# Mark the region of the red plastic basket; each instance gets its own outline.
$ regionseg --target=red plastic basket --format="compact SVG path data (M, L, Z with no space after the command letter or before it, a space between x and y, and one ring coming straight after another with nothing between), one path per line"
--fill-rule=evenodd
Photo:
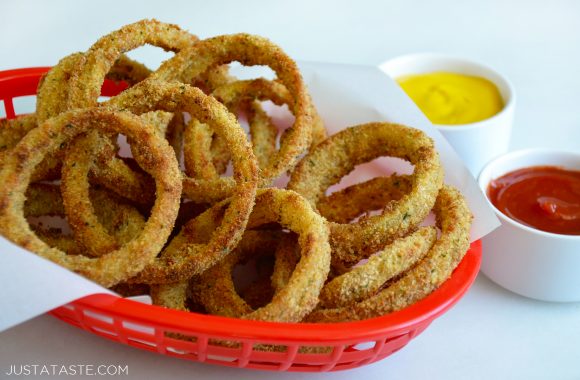
M467 291L477 276L481 260L481 242L472 243L465 257L449 279L438 289L426 298L403 310L380 317L357 322L324 324L302 324L250 321L171 310L109 295L101 294L89 296L53 310L49 313L61 320L100 336L135 347L175 357L201 362L234 367L281 371L319 372L349 369L365 365L385 358L403 347L412 339L423 331L436 318L453 306ZM50 68L30 68L0 72L0 99L4 102L7 118L15 117L13 98L35 94L39 78ZM113 96L126 87L122 84L106 82L102 89L103 96ZM314 346L331 347L323 353L301 353L300 348ZM254 347L265 344L272 344L286 347L276 352L262 351ZM213 339L239 342L235 349L214 344ZM174 339L172 332L194 338L189 340Z

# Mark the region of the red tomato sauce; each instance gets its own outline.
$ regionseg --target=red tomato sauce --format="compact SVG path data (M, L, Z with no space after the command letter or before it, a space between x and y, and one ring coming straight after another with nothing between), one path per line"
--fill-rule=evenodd
M568 170L552 166L534 166L513 171L491 181L488 187L488 197L495 207L510 218L528 226L544 231L558 234L575 235L580 235L580 171Z

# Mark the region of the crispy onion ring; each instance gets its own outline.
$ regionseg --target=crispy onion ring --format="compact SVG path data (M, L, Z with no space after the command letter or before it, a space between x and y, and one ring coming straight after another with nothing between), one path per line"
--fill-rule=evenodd
M74 71L82 62L84 53L73 53L59 61L49 72L42 76L38 86L37 95L36 118L38 123L42 123L49 118L57 115L67 110L67 101L69 94L70 79ZM141 64L132 60L124 55L121 55L114 63L110 70L106 75L106 78L117 81L123 81L130 85L137 83L149 75L151 71ZM60 165L62 157L59 153L54 156L47 156L37 168L33 177L33 181L57 179L60 174ZM181 146L175 146L176 142L172 138L172 146L177 147L180 152ZM113 190L118 187L112 186Z
M282 290L287 284L300 258L300 254L296 234L289 234L282 237L275 253L275 259L273 271L271 278L271 286L275 294Z
M123 65L128 62L122 58L123 53L144 45L149 44L162 48L168 51L178 51L190 45L196 41L196 37L174 25L160 22L156 20L142 20L135 23L127 25L101 38L85 53L78 57L73 67L68 81L65 105L64 110L96 106L99 95L106 76L114 65L120 58ZM143 191L150 184L139 173L135 173L119 158L113 156L108 160L104 160L95 171L94 177L96 181L125 197L143 205L149 204L153 198L149 192ZM94 139L94 144L106 144L101 139ZM181 146L173 147L178 149L176 153L180 155ZM179 124L179 118L176 122L176 128ZM176 138L180 137L178 129ZM119 187L119 183L127 185ZM138 70L143 75L142 70Z
M181 192L181 176L175 156L166 141L159 138L153 129L146 127L139 118L126 112L113 111L105 109L91 109L66 112L49 120L26 135L15 148L0 172L0 179L4 186L0 190L0 229L3 235L15 243L43 257L83 275L96 282L108 287L120 282L138 273L156 256L163 246L172 229L178 210ZM94 128L109 133L123 133L139 142L149 152L149 156L138 163L155 178L157 190L157 199L152 209L151 214L139 236L117 250L95 259L82 256L67 256L64 252L50 247L43 242L32 232L24 215L25 192L35 166L42 161L43 157L59 148L60 144Z
M232 253L226 256L220 263L206 271L202 275L191 278L189 291L190 296L203 305L202 300L207 297L203 293L207 285L203 284L204 277L211 272L215 272L217 266L228 265L230 272L220 271L216 272L219 277L215 279L214 285L222 288L221 283L225 283L228 288L234 286L231 274L231 271L237 263L249 260L254 257L270 255L275 251L281 237L285 234L281 231L264 231L246 230L241 240ZM236 316L251 312L246 303L237 303L239 297L230 298L231 293L223 293L220 299L227 299L223 302L217 301L212 305L212 309L206 309L206 311L216 314L215 310L219 310L216 315L229 316ZM182 304L178 306L172 303L168 303L164 298L165 291L163 287L154 287L152 295L153 303L156 304L177 306L181 310L187 310L185 304L185 300L181 300Z
M289 109L293 109L292 104L293 100L292 96L285 86L278 82L260 78L251 80L240 80L227 83L215 89L212 94L217 99L226 105L235 115L241 110L245 111L248 119L250 134L254 152L263 171L272 172L273 158L276 151L276 141L278 134L278 128L263 109L260 102L268 100L279 106L288 105ZM314 107L312 111L313 119L320 120ZM282 135L281 140L285 139Z
M289 322L298 322L318 304L318 296L329 270L330 260L330 247L328 243L328 229L324 221L309 205L302 197L291 191L271 188L259 190L256 199L256 203L248 226L252 228L263 224L275 222L297 234L301 253L301 257L286 286L277 293L269 304L252 312L239 316L244 319ZM223 261L201 275L205 279L204 283L206 288L200 293L202 304L208 309L220 309L214 302L220 303L225 299L238 299L239 303L246 303L236 293L232 283L226 281L223 287L219 286L219 297L212 301L216 295L215 289L207 285L215 282L220 272L231 276L229 268L222 268ZM178 301L173 304L166 304L162 306L183 308L186 297L187 282L176 285L172 284L160 285L155 292L163 293L167 292L172 297L163 297L158 299Z
M31 130L37 126L36 114L27 114L11 119L0 119L0 157L3 157L9 149L13 147Z
M301 161L292 173L288 188L302 194L314 206L323 197L327 188L336 183L358 165L381 156L392 156L406 159L414 165L411 190L398 200L390 202L385 206L381 215L367 217L355 223L347 224L331 222L330 226L333 251L333 262L351 265L370 255L396 238L402 236L421 222L427 215L432 207L443 180L443 173L438 154L431 139L420 130L400 125L388 123L370 123L353 127L340 131L315 147Z
M367 262L353 268L348 272L334 278L323 287L320 296L320 306L324 308L333 308L347 306L353 303L361 301L373 295L388 281L406 271L423 257L436 240L436 229L432 227L425 227L405 237L400 238L369 258Z
M69 81L76 66L82 61L83 53L73 53L63 58L43 76L41 77L37 91L37 95L36 116L39 124L65 111L69 88Z
M91 189L90 196L91 201L99 206L95 211L99 222L112 237L122 245L133 239L143 228L145 220L137 209L123 201L118 197L104 189ZM65 217L65 211L59 186L53 184L37 183L29 186L26 193L26 199L24 207L24 213L26 217L58 216ZM32 226L33 230L44 242L65 252L70 255L82 255L94 257L91 252L80 244L71 235L64 235L60 229L45 229Z
M242 218L248 217L250 211L258 181L258 173L257 162L243 130L233 115L220 103L212 97L204 95L199 89L180 83L170 83L149 79L138 84L106 102L106 105L116 108L126 109L137 114L159 109L171 112L183 110L210 127L226 142L231 154L234 174L233 179L229 177L212 180L198 179L184 177L183 186L184 196L198 203L215 203L233 194L232 210L239 210Z
M24 213L26 217L55 216L64 216L65 214L62 198L59 187L58 185L43 183L34 183L29 186L26 191L26 199L24 209Z
M283 84L292 96L291 111L295 116L295 122L286 132L280 148L273 158L273 163L269 169L261 172L266 185L286 171L291 169L306 150L312 140L313 117L312 113L313 109L311 100L296 63L291 59L278 47L265 38L244 34L234 34L215 37L199 41L178 53L174 57L163 63L160 67L152 76L158 79L172 81L176 80L185 83L192 83L209 69L235 61L239 62L245 65L268 65L276 74L279 82Z
M107 79L117 82L124 82L131 86L136 84L147 78L151 74L151 70L141 63L131 59L125 55L121 55L115 62L109 71L106 75Z
M73 53L63 58L47 73L41 77L37 91L37 100L36 113L39 124L67 110L67 102L69 95L70 85L70 81L73 74L83 62L84 53ZM126 83L131 86L141 81L150 75L151 71L142 64L131 59L124 55L120 55L103 78ZM96 100L100 94L100 88Z
M441 230L441 235L427 254L419 263L385 289L374 295L360 302L343 307L327 309L319 308L312 313L304 320L308 322L341 322L366 319L382 315L402 309L414 303L427 296L449 278L469 248L469 233L472 220L472 215L464 198L459 191L452 187L445 185L439 193L434 209L438 226Z
M93 136L92 144L97 144L96 157L89 157L79 153L75 159L71 160L65 158L63 182L68 183L66 175L72 171L78 172L89 165L89 160L95 159L96 163L92 165L89 173L91 182L99 184L121 196L147 209L153 204L155 197L153 180L137 166L132 165L133 159L116 157L117 147L112 140ZM159 136L165 138L169 130L178 134L181 127L182 117L180 113L173 114L168 112L158 111L145 113L141 117L145 123L152 125ZM174 149L180 149L180 142L168 140ZM82 190L73 185L68 192L74 193Z
M215 89L212 95L222 102L236 115L241 109L247 116L253 149L262 170L267 173L273 171L271 167L274 163L276 151L278 128L272 121L268 114L264 111L260 102L268 100L279 106L287 105L291 112L293 98L285 86L277 81L270 81L263 78L259 79L232 81ZM208 150L201 147L192 153L188 149L184 150L186 170L188 166L193 173L198 168L203 171L215 175L212 169L204 166L211 162L207 159L196 161L197 156L209 157ZM313 118L312 145L316 145L326 138L326 131L321 119L313 105L311 113ZM214 152L212 151L214 165L229 161L228 157L217 158ZM284 132L280 138L281 143L285 138ZM219 139L213 138L212 142L219 143ZM224 172L216 168L217 175ZM263 183L268 183L269 179L265 178ZM199 150L203 150L203 153L195 153ZM222 164L221 168L225 169Z
M123 108L138 114L157 109L173 112L183 110L210 127L227 142L231 151L234 175L233 180L228 182L228 191L235 193L228 201L222 223L215 230L211 230L206 236L212 236L207 245L203 245L203 257L220 256L222 250L233 248L240 239L252 209L258 182L258 172L257 163L244 132L232 114L220 103L213 98L205 95L199 89L180 83L166 83L148 79L127 90L116 97L109 100L108 104L113 107ZM196 273L196 264L205 270L202 264L192 263L189 259L184 262L166 253L146 268L134 281L148 283L158 283L173 282L185 279ZM211 203L216 200L215 191L219 192L222 181L217 182L200 180L184 177L183 182L185 196L197 203ZM179 234L170 243L164 252L179 252L177 255L191 257L190 251L195 249L188 244L186 238ZM171 260L163 259L170 256Z
M317 204L317 208L320 214L330 221L343 224L351 222L352 220L373 210L383 209L390 201L398 200L411 190L412 182L411 176L405 175L393 175L388 177L377 177L361 183L358 183L331 194L320 199Z
M74 234L75 240L87 249L87 255L97 257L120 248L123 244L110 234L100 221L98 217L89 194L90 187L88 179L88 175L95 162L95 157L101 156L97 149L103 149L96 131L92 131L87 134L75 138L67 150L63 166L61 185L63 201L68 222Z
M146 44L156 46L168 51L177 52L193 44L198 39L193 35L181 29L176 25L163 23L153 19L149 20L142 20L124 26L118 30L102 37L83 55L75 66L69 82L69 88L66 105L68 109L82 108L96 105L106 75L114 64L123 54Z

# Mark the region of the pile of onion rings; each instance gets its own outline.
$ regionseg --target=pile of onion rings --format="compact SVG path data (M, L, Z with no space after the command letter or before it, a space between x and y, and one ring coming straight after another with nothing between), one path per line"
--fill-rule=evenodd
M142 20L105 35L86 51L66 56L39 81L36 112L0 122L0 233L17 244L126 296L148 294L155 304L176 309L246 319L280 322L340 322L370 318L396 311L422 299L448 279L468 248L472 215L461 192L443 183L443 169L432 140L421 130L381 121L349 127L329 137L295 62L276 45L262 37L245 34L223 35L202 40L176 26L153 20ZM329 194L327 190L360 165L380 157L397 157L413 165L413 174L380 176ZM124 55L147 43L175 54L154 71ZM238 79L228 72L230 63L270 66L277 78ZM105 101L98 102L104 80L123 82L125 90ZM272 106L287 107L293 117L289 128L278 125L270 112ZM287 173L290 178L286 189L271 187L273 182ZM130 152L122 154L121 136L126 139ZM425 222L431 212L436 216L433 226Z

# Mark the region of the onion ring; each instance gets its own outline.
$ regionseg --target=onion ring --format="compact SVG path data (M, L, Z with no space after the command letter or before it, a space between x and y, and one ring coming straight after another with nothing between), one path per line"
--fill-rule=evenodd
M205 291L208 286L216 286L219 292L225 289L233 289L234 285L232 277L232 271L234 266L241 261L247 260L253 257L271 254L274 252L281 236L281 232L277 231L261 231L247 230L238 245L231 254L227 255L224 259L214 266L192 280L190 284L190 291L197 302L201 303L208 312L218 315L235 317L252 311L251 307L243 301L237 294L234 297L231 291L224 291L219 299L211 301ZM153 298L153 303L169 306L165 301L163 296L165 286L153 287L155 295ZM217 276L210 284L206 282L206 276L213 276ZM177 307L181 310L188 310L185 307L185 299L183 299L181 304ZM170 307L175 308L176 305L172 304Z
M0 230L5 237L17 244L43 257L83 275L107 287L114 285L140 272L160 251L171 231L177 214L181 191L181 176L175 156L166 141L159 138L153 130L146 127L139 118L126 112L113 111L105 109L91 109L67 112L49 120L26 135L16 146L0 172L0 179L4 186L0 190ZM111 133L122 133L137 140L149 151L150 157L139 164L156 179L157 197L149 218L139 235L118 250L95 259L82 256L68 256L62 251L49 247L32 232L24 216L25 191L28 186L33 170L45 155L55 151L64 142L92 128Z
M162 23L154 19L150 20L142 20L124 26L118 30L101 37L86 53L82 55L80 60L75 66L69 81L69 89L66 104L67 109L83 108L96 105L106 75L114 64L124 53L146 44L150 44L161 48L167 51L177 52L193 44L198 39L194 35L182 30L177 25Z
M365 319L379 316L402 309L424 298L449 278L469 248L469 233L472 220L472 215L464 198L459 191L452 187L445 185L439 193L434 209L438 226L441 230L441 235L427 254L418 264L389 286L375 295L357 303L348 306L331 309L317 309L306 318L306 322L341 322Z
M142 229L145 223L144 219L137 209L124 202L118 197L106 190L100 189L91 189L90 196L91 201L100 206L96 210L96 216L108 234L122 245L133 239ZM56 216L65 217L65 210L60 190L58 185L39 183L29 185L26 194L26 199L24 207L24 213L26 217ZM93 257L91 250L87 250L70 235L63 235L60 229L51 228L46 230L32 226L35 233L46 243L52 247L56 247L70 255L83 255Z
M235 193L226 204L222 223L217 226L215 232L211 229L206 235L211 237L208 243L203 245L203 257L219 257L224 249L228 250L234 247L241 237L252 209L259 178L256 160L244 132L232 114L220 103L213 98L205 95L198 89L184 84L159 82L149 78L108 101L109 106L123 108L138 114L158 108L172 113L181 110L187 112L201 122L208 125L222 138L226 141L231 150L234 176L225 180L227 191ZM186 238L179 234L170 243L162 255L137 276L133 281L147 283L160 283L180 281L190 277L198 270L205 270L206 261L202 260L193 264L190 259L178 260L174 255L192 256L190 251L195 249L188 244ZM205 181L185 177L183 181L184 195L196 203L212 203L223 194L218 192L225 181ZM165 257L172 257L169 261Z
M405 175L394 175L387 177L377 177L364 182L355 184L336 192L322 198L318 201L317 206L319 213L331 222L346 224L365 213L374 210L382 209L391 201L401 199L403 195L409 192L412 187L412 180L411 176Z
M296 234L289 234L282 237L275 253L275 259L273 272L271 278L271 286L273 289L275 294L281 291L287 284L300 258L300 254Z
M363 300L373 295L388 281L406 271L423 257L436 240L436 229L432 227L425 227L405 237L400 238L369 258L367 262L353 268L348 272L334 278L324 286L320 294L320 306L324 308L330 308L343 307Z
M199 41L187 48L182 50L173 57L162 64L152 77L163 80L191 83L209 69L234 61L238 61L245 65L266 65L273 69L281 83L288 89L293 99L291 110L295 117L295 122L286 132L280 148L273 159L273 163L269 169L262 172L265 184L269 184L272 178L276 178L284 172L293 168L312 140L312 130L313 120L311 100L296 63L287 56L280 48L264 38L245 34L234 34L215 37Z
M250 228L267 223L278 222L281 226L297 233L301 253L301 257L286 286L277 293L269 304L254 311L238 316L243 319L286 322L298 322L318 304L318 296L329 270L330 260L330 247L328 243L328 229L324 221L308 204L302 197L291 191L271 188L259 190L256 200L256 204L249 224ZM237 299L241 305L246 303L236 293L232 283L219 288L216 294L216 288L211 286L217 279L211 275L215 272L230 273L223 261L201 275L204 279L205 290L196 294L202 297L201 302L206 308L219 309L212 300L218 293L220 301L226 299ZM175 305L180 306L184 305L186 282L178 285L168 284L159 286L158 291L167 292L173 295L172 300L180 300ZM170 303L162 305L171 307Z
M126 109L137 114L160 109L170 112L185 111L201 122L210 126L225 142L232 153L233 177L221 178L213 180L196 179L184 176L183 187L184 196L197 203L214 203L223 199L232 194L235 201L231 204L238 204L232 209L241 211L239 217L248 218L259 178L258 173L257 162L243 130L235 118L223 105L213 98L205 95L198 89L185 84L161 82L153 79L147 79L106 102L109 107Z
M268 100L279 106L288 105L290 111L294 109L292 105L293 99L286 87L277 81L271 81L261 78L256 79L233 81L225 84L215 89L212 95L222 102L236 115L241 109L246 113L249 124L249 128L253 149L262 171L266 173L273 172L272 166L275 160L276 148L276 142L278 134L278 128L263 109L260 102ZM204 173L215 175L224 173L218 169L214 170L206 167L210 163L208 149L203 146L195 150L187 147L199 147L191 143L186 143L184 154L186 170L190 171L193 177L198 170ZM313 105L311 112L313 119L312 144L315 145L326 138L326 130L316 110ZM267 184L271 181L275 178L264 178L263 182ZM226 157L217 162L230 161ZM281 134L281 141L285 140L285 134ZM201 149L203 153L195 153ZM213 162L217 161L214 154ZM192 135L191 142L195 141ZM202 129L202 133L208 133ZM206 136L204 140L210 138Z
M312 149L301 161L292 172L288 188L302 194L314 207L323 196L327 188L336 183L358 165L383 155L398 157L410 161L415 167L410 191L399 200L390 202L385 207L381 215L371 216L352 224L330 223L331 237L331 245L333 249L333 263L339 262L351 265L370 255L396 238L402 236L421 222L431 210L443 180L443 173L438 154L431 139L420 130L391 123L369 123L346 129L332 136Z

